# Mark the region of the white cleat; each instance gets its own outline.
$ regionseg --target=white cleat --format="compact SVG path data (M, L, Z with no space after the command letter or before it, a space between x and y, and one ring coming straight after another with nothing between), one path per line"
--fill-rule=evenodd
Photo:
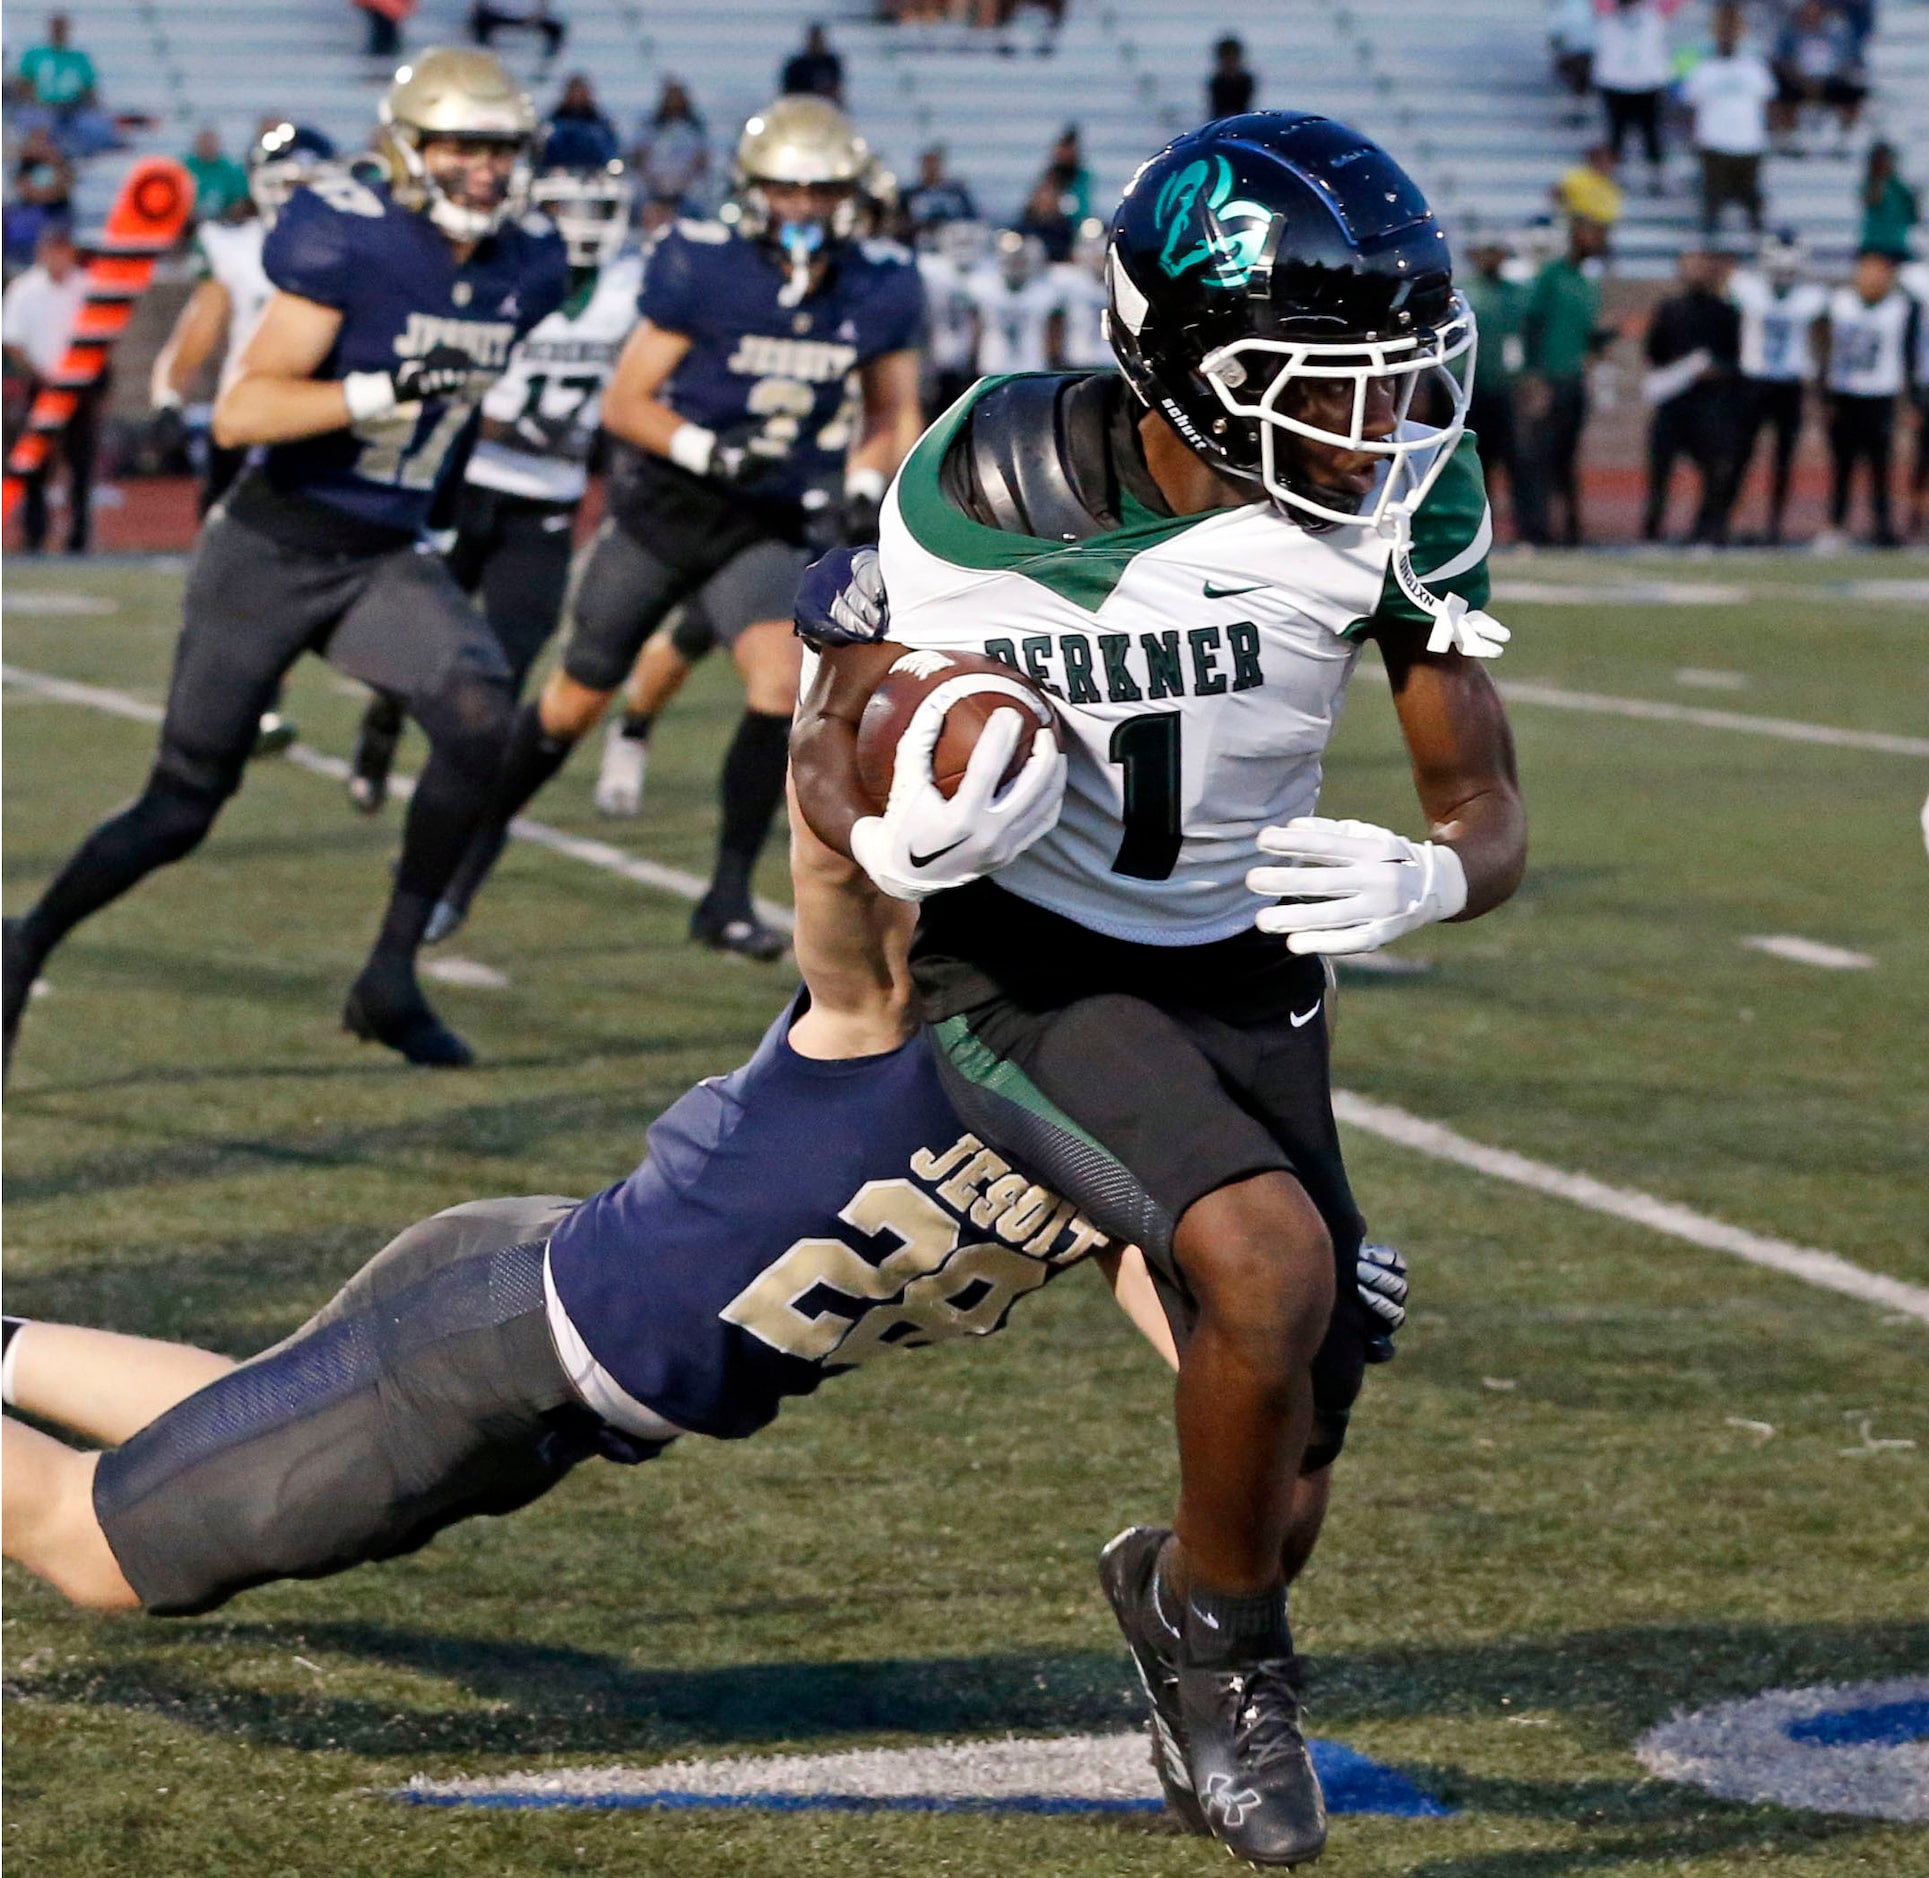
M648 746L646 741L625 735L620 721L614 721L607 728L599 775L593 794L594 806L601 815L614 818L633 818L639 815L647 770Z

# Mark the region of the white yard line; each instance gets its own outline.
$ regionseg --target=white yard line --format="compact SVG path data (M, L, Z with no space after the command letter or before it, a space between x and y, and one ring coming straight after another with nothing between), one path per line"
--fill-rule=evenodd
M1851 970L1872 968L1876 962L1872 955L1792 935L1758 935L1743 937L1740 942L1743 947L1786 960L1825 969Z
M1761 1235L1633 1189L1620 1188L1475 1141L1398 1108L1343 1090L1334 1090L1334 1108L1339 1120L1402 1146L1712 1250L1721 1251L1810 1284L1886 1307L1929 1324L1929 1289L1856 1266L1834 1254ZM540 823L518 819L511 833L565 856L690 900L700 896L706 884L692 874L638 859L606 844L570 836ZM0 680L30 693L147 723L160 721L160 708L127 694L0 665ZM296 744L287 754L304 768L336 779L348 774L345 762ZM764 907L764 917L788 931L793 923L787 908Z
M1929 1323L1929 1289L1856 1266L1832 1253L1765 1236L1636 1190L1618 1187L1473 1140L1396 1107L1336 1089L1333 1108L1341 1121L1418 1152L1713 1250Z
M1535 682L1500 681L1499 689L1509 704L1529 704L1643 720L1689 724L1697 727L1748 733L1784 740L1929 759L1929 738L1850 729L1807 722L1695 707L1666 701L1631 698L1573 690Z

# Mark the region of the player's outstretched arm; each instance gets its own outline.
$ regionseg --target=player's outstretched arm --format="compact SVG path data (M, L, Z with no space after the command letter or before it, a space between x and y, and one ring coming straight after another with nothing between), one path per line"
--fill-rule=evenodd
M1431 653L1404 636L1382 638L1381 647L1419 799L1435 842L1452 848L1466 877L1466 899L1454 919L1473 919L1508 900L1522 882L1527 858L1527 817L1519 783L1513 740L1499 693L1484 663L1459 652Z
M185 304L152 367L150 381L150 402L157 410L179 405L191 388L203 365L213 356L227 332L232 307L228 291L217 279L201 279Z

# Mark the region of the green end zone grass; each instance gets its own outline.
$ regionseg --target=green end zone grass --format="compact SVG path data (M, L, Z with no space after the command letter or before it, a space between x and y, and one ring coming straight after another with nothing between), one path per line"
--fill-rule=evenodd
M216 1619L172 1623L81 1617L8 1568L5 1850L24 1874L557 1874L841 1878L903 1873L1174 1874L1228 1870L1223 1855L1144 1822L966 1816L465 1814L400 1809L368 1790L434 1774L1122 1726L1138 1705L1091 1570L1096 1547L1127 1521L1162 1516L1173 1493L1168 1382L1089 1277L1075 1274L984 1347L913 1353L838 1381L748 1444L697 1444L638 1471L591 1465L530 1513L462 1528L412 1561L244 1596ZM1724 1803L1644 1778L1630 1743L1670 1712L1783 1685L1898 1675L1929 1664L1929 1400L1922 1325L1355 1135L1348 1151L1372 1226L1413 1256L1417 1317L1360 1408L1325 1545L1298 1601L1318 1730L1396 1765L1463 1810L1453 1820L1340 1819L1324 1870L1340 1878L1929 1874L1929 1836L1907 1828ZM508 974L507 990L436 990L486 1064L464 1077L415 1075L336 1030L338 1004L375 920L396 822L361 823L332 784L265 763L202 853L93 923L60 953L26 1027L7 1101L8 1309L251 1351L284 1332L402 1224L481 1193L590 1190L628 1169L649 1119L692 1080L740 1061L788 981L684 944L685 906L552 856L516 848L456 951ZM1929 871L1916 821L1929 773L1908 760L1523 707L1515 716L1536 831L1529 888L1495 919L1407 941L1428 977L1348 983L1337 1034L1341 1081L1477 1137L1927 1283ZM1517 631L1503 676L1922 735L1921 611L1849 602L1827 580L1924 573L1922 560L1818 569L1738 560L1706 575L1756 589L1747 608L1501 607ZM137 785L152 741L144 727L6 694L6 903L20 908L89 825ZM9 662L159 697L180 582L146 568L10 569ZM645 822L598 823L587 749L536 812L701 871L711 826L714 755L738 705L714 664L658 735ZM1417 825L1381 678L1368 665L1330 767L1328 811ZM343 752L356 706L310 664L289 700L311 742ZM1872 953L1874 971L1830 974L1742 950L1751 933L1789 933ZM113 614L37 617L20 603L47 591L113 599ZM1542 559L1535 579L1620 580L1655 567ZM1744 673L1741 691L1683 689L1681 666ZM1852 1456L1863 1420L1918 1447Z

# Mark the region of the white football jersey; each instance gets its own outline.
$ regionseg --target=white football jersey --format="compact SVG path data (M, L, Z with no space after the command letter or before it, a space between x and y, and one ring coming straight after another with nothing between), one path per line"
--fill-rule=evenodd
M1051 275L1058 288L1060 309L1063 314L1063 363L1070 368L1111 367L1115 358L1104 336L1100 317L1107 304L1106 286L1087 269L1071 262L1054 266Z
M1013 289L994 265L975 270L966 285L979 320L976 369L980 375L1048 370L1048 322L1060 305L1059 289L1046 272Z
M204 222L193 237L202 267L228 293L229 309L226 344L219 377L219 391L225 391L238 373L240 359L266 311L275 289L264 271L262 256L267 226L257 217L240 223Z
M506 369L486 394L481 407L484 418L512 426L526 417L539 420L555 439L546 450L488 437L477 443L467 469L468 482L527 498L563 503L579 501L587 488L587 461L599 424L602 397L618 357L636 322L644 259L631 252L600 268L586 299L571 299L531 330L512 350Z
M1738 272L1729 283L1728 294L1741 313L1740 370L1748 378L1781 382L1805 382L1816 375L1811 330L1827 309L1829 289L1817 282L1799 282L1779 291L1762 272L1749 270Z
M1915 383L1918 398L1929 395L1929 262L1917 261L1904 268L1899 277L1899 284L1917 305L1916 325Z
M1907 351L1916 304L1898 288L1871 307L1851 288L1843 285L1830 295L1827 307L1830 337L1827 383L1829 391L1849 395L1880 398L1893 396L1903 388L1907 372Z
M970 372L974 366L974 332L975 302L967 286L965 273L951 256L937 252L919 253L917 262L925 294L928 362L933 372Z
M884 507L880 545L894 639L914 648L987 653L1023 670L1057 697L1068 736L1069 771L1064 810L1056 827L997 875L1001 887L1100 933L1139 943L1194 946L1250 927L1258 906L1244 884L1260 829L1316 810L1324 757L1366 629L1375 619L1421 619L1390 574L1391 543L1368 528L1305 529L1265 502L1183 518L1159 517L1128 498L1121 528L1073 544L1007 533L974 522L945 498L939 470L969 403L936 424L906 462ZM1492 528L1476 451L1465 439L1416 518L1414 560L1429 588L1485 603Z

